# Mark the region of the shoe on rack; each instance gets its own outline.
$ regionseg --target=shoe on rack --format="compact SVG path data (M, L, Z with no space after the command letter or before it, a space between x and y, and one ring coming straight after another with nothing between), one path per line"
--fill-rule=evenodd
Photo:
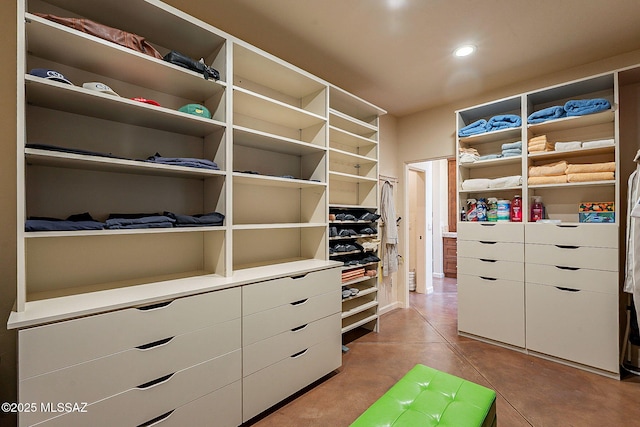
M350 296L354 296L358 294L359 293L359 289L357 288L351 288L349 289L350 293Z
M378 220L381 216L378 214L373 213L369 212L364 213L359 219L365 221L369 221L373 222Z
M332 227L334 226L330 227L329 228L329 237L337 237L338 235L337 227Z
M350 297L352 294L350 290L348 289L343 289L342 292L342 299Z

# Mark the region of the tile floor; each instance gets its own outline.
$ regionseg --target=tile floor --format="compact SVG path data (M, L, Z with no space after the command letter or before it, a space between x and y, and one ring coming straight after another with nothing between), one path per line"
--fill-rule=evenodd
M411 308L394 310L380 317L380 333L370 333L357 337L347 344L350 349L343 357L343 365L338 371L278 406L249 424L258 427L304 427L309 426L336 427L347 426L416 363L421 363L494 389L497 393L498 425L502 427L534 426L539 427L627 427L640 426L640 377L629 375L618 381L542 359L463 337L457 335L457 299L455 279L443 279L434 284L435 292L429 295L411 294Z

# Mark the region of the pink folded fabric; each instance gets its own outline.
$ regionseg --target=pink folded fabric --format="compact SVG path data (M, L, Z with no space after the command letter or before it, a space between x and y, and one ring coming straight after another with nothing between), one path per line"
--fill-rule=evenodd
M555 176L548 176L528 177L528 184L531 185L554 184L567 183L567 175L559 175Z
M615 172L616 168L615 162L605 162L601 163L581 164L567 164L566 174L581 173L604 172Z
M536 166L530 166L528 173L529 177L536 177L551 176L564 175L566 170L567 164L565 160L560 161L544 165Z
M595 181L614 180L614 172L592 172L590 173L573 173L567 175L567 182L586 182Z

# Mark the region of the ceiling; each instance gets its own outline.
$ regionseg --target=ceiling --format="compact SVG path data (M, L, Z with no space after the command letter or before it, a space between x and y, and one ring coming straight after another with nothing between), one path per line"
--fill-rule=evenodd
M640 0L164 0L172 5L373 103L398 117L515 83L634 50L640 49ZM454 58L452 52L456 46L465 43L477 45L477 53L467 58Z

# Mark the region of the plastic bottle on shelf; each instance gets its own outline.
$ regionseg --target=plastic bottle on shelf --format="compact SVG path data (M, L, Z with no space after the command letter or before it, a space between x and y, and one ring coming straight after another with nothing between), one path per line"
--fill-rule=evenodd
M486 222L487 220L487 206L486 202L484 198L479 198L476 207L476 211L477 221L482 222Z
M487 220L490 222L497 222L498 220L498 202L497 198L488 198L487 201L488 206L487 211Z
M530 222L536 222L539 220L544 218L544 208L542 202L542 196L534 196L531 208L530 217Z
M511 216L510 218L511 222L522 222L522 200L520 195L515 195L511 202Z
M509 200L498 200L497 205L497 219L500 223L501 222L505 221L506 222L510 221L510 208L511 204Z
M476 215L476 199L467 199L467 221L477 222L479 220L478 219Z
M465 209L464 207L461 208L460 217L460 221L464 221L463 222L467 220Z

